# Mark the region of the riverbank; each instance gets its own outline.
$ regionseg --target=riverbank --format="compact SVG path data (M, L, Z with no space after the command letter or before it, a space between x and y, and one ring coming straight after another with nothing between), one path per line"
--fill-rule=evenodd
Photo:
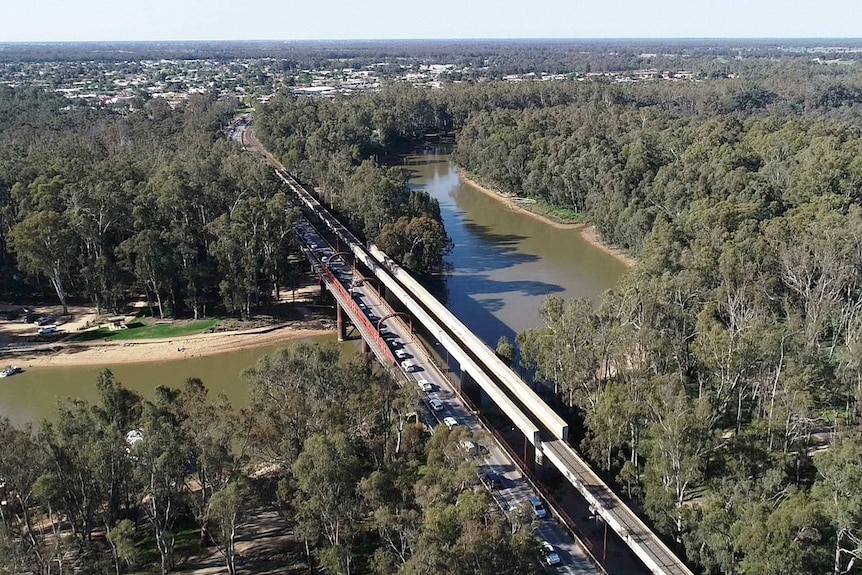
M633 268L636 262L627 252L619 248L608 245L601 241L594 225L583 223L565 223L554 220L546 216L530 210L528 204L517 201L515 197L487 187L470 178L465 169L458 167L458 176L471 187L503 204L511 210L521 212L548 225L558 229L564 229L579 230L583 239L587 242L621 262L628 268Z
M119 341L113 342L59 343L52 352L15 355L7 355L3 361L25 368L42 367L61 367L156 362L195 357L203 357L258 347L286 344L299 340L333 333L332 327L325 321L294 322L248 330L202 334L169 339Z

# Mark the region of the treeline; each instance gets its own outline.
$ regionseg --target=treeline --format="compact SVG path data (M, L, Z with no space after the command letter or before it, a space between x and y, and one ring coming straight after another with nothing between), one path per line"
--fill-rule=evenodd
M691 211L726 201L749 205L760 211L759 221L779 217L822 196L833 194L855 204L862 198L862 137L859 118L840 119L832 116L796 114L778 103L779 112L741 116L739 108L728 112L721 107L679 117L654 106L637 107L595 102L548 108L474 113L459 134L454 159L481 179L501 189L545 201L583 214L594 223L605 240L637 254L653 229L663 223L683 226ZM751 95L746 107L769 108L776 95ZM862 105L853 99L845 104L857 115ZM835 89L818 96L828 102Z
M264 162L223 137L222 131L232 118L238 102L218 100L213 94L195 95L175 110L160 98L147 101L142 108L123 116L103 111L68 109L63 99L33 89L0 89L0 110L5 110L0 149L0 290L16 297L44 297L53 291L65 307L69 297L91 301L101 310L116 311L130 298L142 293L155 302L161 316L198 315L217 306L245 316L292 280L288 256L293 248L293 212L278 180Z
M469 430L438 427L430 437L415 419L413 389L401 389L386 375L375 375L369 363L358 357L340 365L338 349L302 343L264 358L244 374L250 393L249 409L236 410L222 397L211 399L203 382L190 378L180 390L158 387L153 400L144 400L104 371L97 380L98 402L67 401L59 405L55 422L18 430L0 419L0 496L0 573L51 573L55 567L91 573L124 573L154 568L168 574L184 556L218 549L230 574L251 559L236 552L238 530L254 530L255 513L275 508L307 568L330 573L540 575L540 547L530 532L531 514L525 509L503 517L477 478L479 455L464 453L459 444L470 436Z

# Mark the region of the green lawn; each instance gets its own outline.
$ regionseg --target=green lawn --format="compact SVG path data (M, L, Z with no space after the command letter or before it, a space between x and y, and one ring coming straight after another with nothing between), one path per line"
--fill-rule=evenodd
M212 328L218 324L218 319L209 319L185 323L154 325L147 325L137 320L127 325L128 329L112 331L106 328L85 332L72 337L70 341L89 341L103 339L114 341L145 339L174 338L197 334Z

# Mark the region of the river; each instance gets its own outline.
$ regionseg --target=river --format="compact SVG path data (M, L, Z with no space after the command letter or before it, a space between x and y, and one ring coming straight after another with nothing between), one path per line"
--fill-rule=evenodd
M540 324L536 311L546 296L586 297L598 302L602 294L617 281L626 269L622 263L582 239L577 230L556 228L524 213L514 211L460 179L445 150L427 150L404 158L404 164L412 173L411 186L428 192L440 202L444 223L456 246L446 260L450 270L446 276L449 308L492 347L502 334L512 338L518 332ZM149 398L159 384L178 388L189 377L201 377L213 396L223 392L235 405L246 406L248 398L240 373L262 356L277 349L270 346L210 356L143 364L122 364L110 366L33 368L0 381L0 416L9 417L16 425L53 417L57 402L69 396L91 401L96 399L95 380L101 368L110 367L119 382ZM333 335L317 341L333 341Z
M414 189L423 189L439 201L446 228L455 246L447 259L447 306L486 343L494 347L500 336L513 337L519 332L542 324L536 312L545 298L552 295L568 298L583 297L598 303L603 293L615 284L627 269L622 262L583 239L578 229L555 227L521 211L512 210L459 177L456 167L442 148L428 150L404 158L404 165L411 173L411 184Z

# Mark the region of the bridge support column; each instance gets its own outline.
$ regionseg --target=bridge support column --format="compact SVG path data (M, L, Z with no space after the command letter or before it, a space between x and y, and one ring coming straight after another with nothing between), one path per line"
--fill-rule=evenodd
M338 338L339 342L345 341L347 335L346 332L346 324L344 316L344 312L342 306L336 302L336 323Z
M462 397L465 398L472 408L479 409L482 403L482 392L481 388L470 375L470 374L462 369L460 374L459 385Z
M361 347L361 352L364 356L370 353L370 348L368 343L363 337Z
M319 289L319 295L322 299L325 294L326 290L326 285L322 277L318 277Z

